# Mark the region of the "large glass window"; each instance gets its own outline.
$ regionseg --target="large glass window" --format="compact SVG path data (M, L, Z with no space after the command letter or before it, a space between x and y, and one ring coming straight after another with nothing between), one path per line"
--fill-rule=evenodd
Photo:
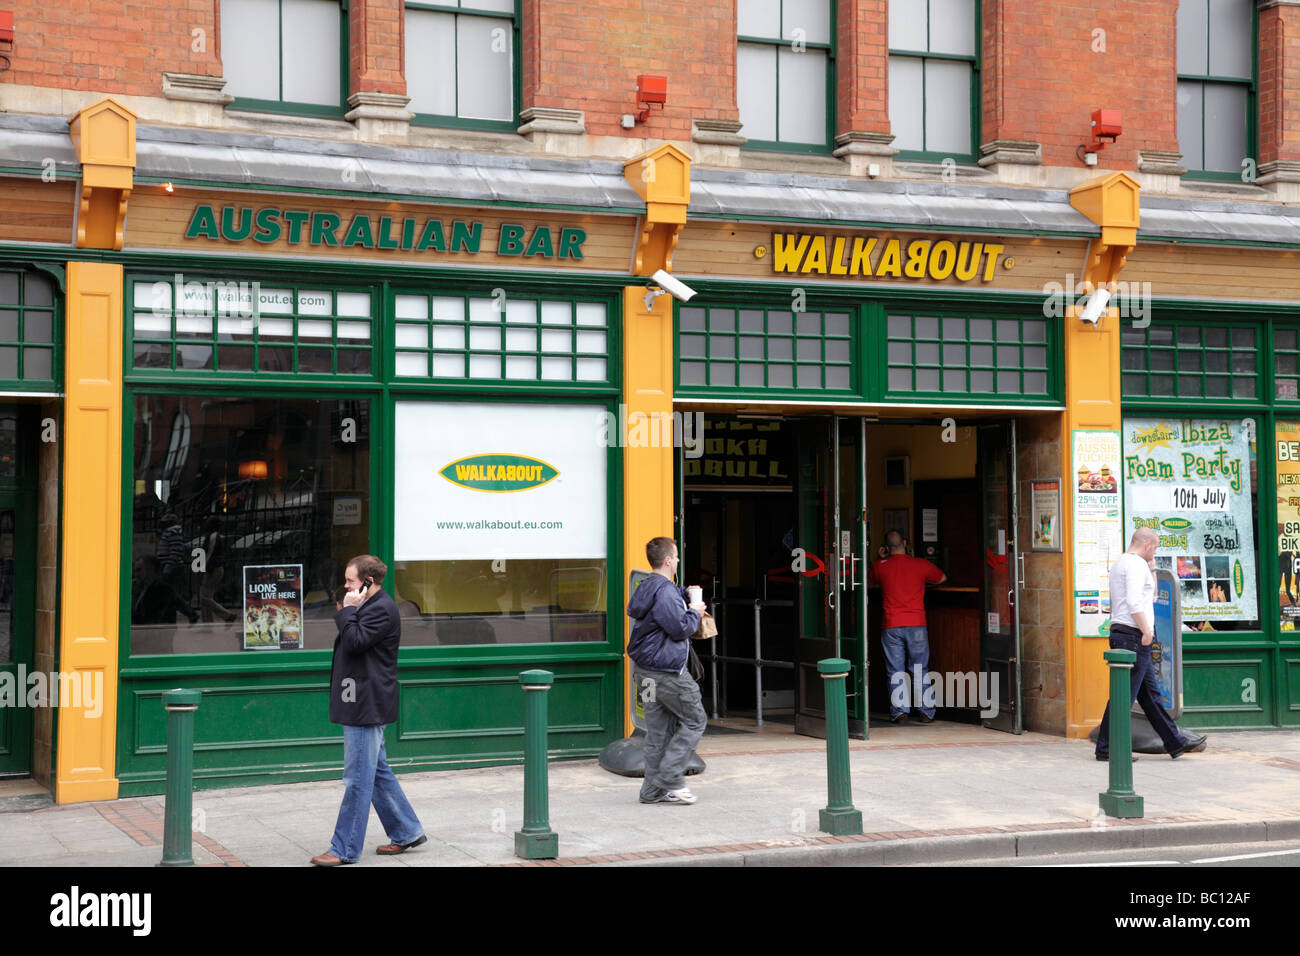
M977 81L979 57L978 17L975 0L890 0L888 31L889 55L889 118L895 146L906 156L972 159L978 139Z
M256 281L213 281L179 276L155 279L132 278L129 300L132 365L135 370L338 375L371 375L374 315L377 297L368 290L337 290L290 282L264 285Z
M1255 324L1215 325L1166 320L1152 323L1144 328L1124 327L1121 334L1122 388L1125 397L1224 399L1255 399L1264 393L1260 386L1260 365L1261 329Z
M1048 322L1040 318L1010 318L889 314L887 318L887 386L888 392L1044 396L1049 395L1051 381L1049 360L1053 346Z
M606 640L608 526L606 469L610 423L604 406L559 406L548 404L481 404L403 401L395 404L395 506L393 594L403 618L404 645L521 644Z
M1180 0L1177 13L1177 108L1178 138L1184 166L1191 171L1241 176L1245 159L1255 155L1254 136L1255 83L1254 79L1255 17L1253 0Z
M395 372L398 379L507 380L522 382L548 382L608 383L611 378L609 312L606 303L496 296L492 297L399 292L395 297Z
M226 92L236 97L235 106L309 113L341 113L344 98L342 64L343 11L338 0L220 0L221 53Z
M678 346L680 385L772 389L851 390L852 343L849 313L769 309L705 308L683 306L680 310Z
M369 515L371 401L361 399L266 398L228 395L174 396L137 394L134 403L130 616L132 654L202 653L291 648L330 649L335 637L333 589L342 584L347 560L371 551Z
M834 55L834 20L830 0L739 0L737 7L737 94L739 115L749 146L786 149L827 149L832 107L831 65Z
M56 357L56 294L52 280L43 274L16 270L0 270L0 380L7 380L20 388L53 384L57 374Z
M459 120L513 123L516 114L514 73L515 0L444 0L434 3L408 3L405 12L405 67L410 109L421 119L431 123Z

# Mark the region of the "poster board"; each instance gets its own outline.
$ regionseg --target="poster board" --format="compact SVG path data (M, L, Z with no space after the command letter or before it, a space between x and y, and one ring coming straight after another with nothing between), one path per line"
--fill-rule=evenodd
M1109 571L1113 562L1124 550L1119 480L1120 470L1120 432L1115 430L1075 430L1072 434L1071 474L1073 530L1073 610L1075 635L1081 637L1108 637L1110 629Z
M299 564L283 565L245 566L243 570L243 649L248 650L302 650L303 596L303 566Z

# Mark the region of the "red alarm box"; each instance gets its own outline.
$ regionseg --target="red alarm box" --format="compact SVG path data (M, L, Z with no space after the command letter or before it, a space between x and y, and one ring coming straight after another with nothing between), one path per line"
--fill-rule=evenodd
M668 77L660 75L643 75L637 76L637 85L638 101L642 104L658 104L662 107L666 102Z
M1108 138L1112 141L1122 134L1122 128L1121 111L1116 109L1099 109L1093 111L1091 115L1092 123L1092 131L1094 138Z
M14 41L14 15L12 11L6 11L0 10L0 42L12 45Z

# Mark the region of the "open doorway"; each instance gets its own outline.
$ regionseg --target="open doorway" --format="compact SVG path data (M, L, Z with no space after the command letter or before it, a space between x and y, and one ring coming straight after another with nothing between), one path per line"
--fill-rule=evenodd
M706 415L702 457L681 462L683 583L701 585L718 621L719 638L699 647L705 666L702 695L710 717L741 717L815 736L824 735L822 687L816 661L837 656L850 662L847 685L851 737L867 737L870 727L888 725L891 690L881 640L881 592L868 581L870 565L890 529L905 533L913 555L934 562L949 578L925 595L930 652L924 675L934 690L937 720L975 724L1020 732L1013 422L870 421L858 416Z

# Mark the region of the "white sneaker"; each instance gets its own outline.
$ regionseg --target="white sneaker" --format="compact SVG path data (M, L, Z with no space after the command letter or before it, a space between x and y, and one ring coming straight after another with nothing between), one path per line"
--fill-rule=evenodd
M694 804L698 799L687 786L679 789L667 791L660 802L683 804Z

